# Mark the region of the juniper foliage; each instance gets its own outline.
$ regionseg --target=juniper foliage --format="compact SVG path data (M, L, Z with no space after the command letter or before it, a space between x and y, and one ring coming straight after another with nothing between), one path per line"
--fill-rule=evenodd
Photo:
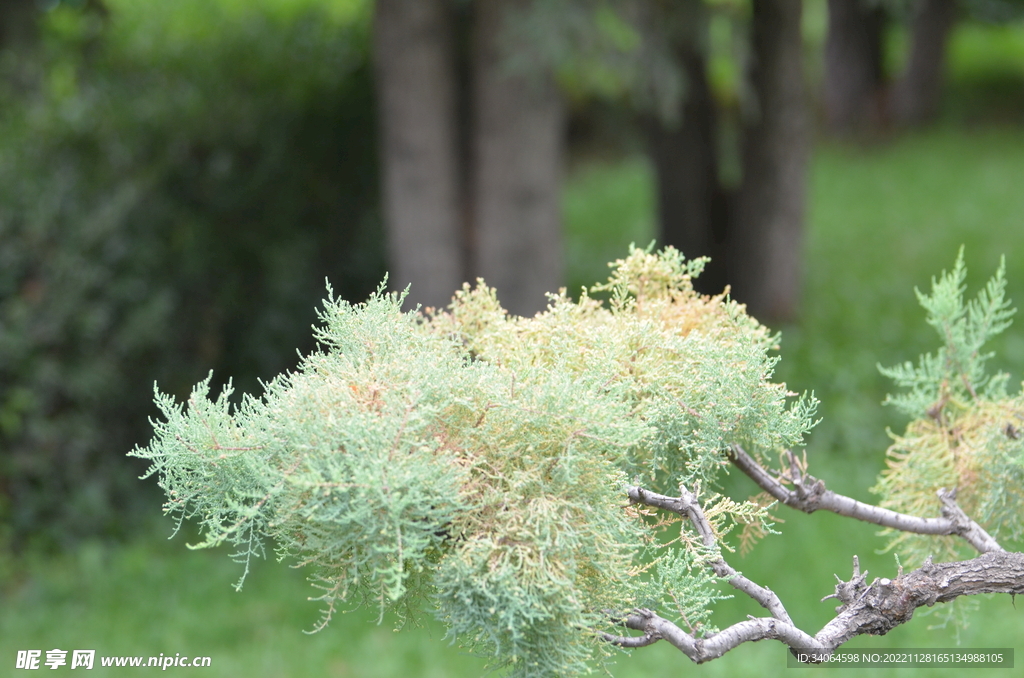
M447 311L402 313L402 297L380 291L358 306L327 296L316 333L320 348L304 358L296 371L272 380L261 397L247 396L233 409L225 392L211 399L208 379L197 386L186 404L156 393L162 416L150 445L132 453L149 460L168 496L166 513L199 520L206 537L196 548L231 542L245 567L270 544L279 558L309 569L324 606L323 627L337 607L366 602L407 615L426 608L446 623L455 638L522 676L567 676L585 672L612 650L597 634L639 606L680 618L694 633L707 633L711 605L720 595L706 561L716 557L681 521L661 521L624 500L628 481L671 492L681 483L700 488L713 527L723 536L733 524L764 520L764 507L718 497L711 491L732 441L766 449L797 445L813 424L814 401L771 381L777 339L726 295L700 296L691 285L704 265L668 248L659 253L636 249L614 264L611 278L572 301L564 292L551 296L548 310L530 319L509 316L483 281L459 291ZM592 297L598 290L611 296L607 304Z
M964 303L966 271L962 247L952 270L933 280L931 294L916 293L927 314L927 323L936 329L944 344L937 352L921 356L917 365L909 362L891 368L879 367L881 372L907 391L889 396L885 401L913 419L902 435L892 435L894 441L887 452L887 467L874 490L882 497L881 505L913 516L939 515L940 505L936 492L941 488L957 490L957 503L996 537L1017 541L1024 533L1024 523L1020 511L1024 498L1024 392L1013 395L1007 393L1007 373L988 374L986 363L994 354L982 350L988 340L1009 328L1014 311L1005 295L1005 261L975 299ZM962 544L954 537L931 537L890 531L890 544L916 565L929 555L949 559L961 554Z

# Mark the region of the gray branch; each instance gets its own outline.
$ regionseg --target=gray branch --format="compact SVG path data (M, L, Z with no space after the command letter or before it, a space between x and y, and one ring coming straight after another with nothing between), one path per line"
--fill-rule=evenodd
M776 594L739 574L720 557L711 563L713 570L766 608L773 616L744 620L708 637L700 638L684 631L672 622L647 609L636 610L620 623L644 634L636 637L603 634L605 640L624 647L644 647L664 638L696 663L709 661L746 642L775 639L795 650L811 650L817 654L828 654L852 638L861 634L881 635L910 620L918 607L948 602L960 596L984 593L1024 594L1024 554L992 550L971 560L937 564L928 561L922 567L892 579L876 579L870 584L866 583L867 572L861 573L855 556L853 574L849 581L839 580L831 597L840 600L836 616L813 637L794 625ZM677 498L650 492L638 487L629 487L626 492L632 502L674 512L689 519L708 548L717 549L717 541L694 494L682 487ZM947 520L957 520L952 514Z
M822 480L803 473L790 451L784 452L784 459L788 460L790 468L786 480L793 484L793 489L788 488L775 478L738 445L732 445L729 454L730 460L765 491L787 506L809 513L819 510L827 510L845 516L900 531L929 535L956 535L965 539L980 553L1004 551L998 542L964 512L955 502L955 491L940 490L938 494L942 505L941 518L920 518L861 502L828 490Z
M648 491L636 486L627 488L627 494L632 502L672 511L690 520L708 549L718 551L717 539L701 508L696 496L684 487L680 486L680 496L675 498ZM760 586L737 572L720 556L709 564L718 576L726 579L730 585L749 596L770 612L775 619L791 625L792 621L778 596L768 588Z
M790 623L771 618L752 618L733 625L709 637L698 638L684 631L670 621L659 616L651 610L643 609L632 613L625 621L626 627L645 632L638 639L664 639L698 664L718 658L743 643L769 639L779 640L793 648L812 648L818 653L828 652L816 640Z
M988 593L1006 593L1014 595L1024 593L1024 553L993 551L970 560L936 564L927 561L922 567L892 579L877 579L870 585L865 585L866 573L860 574L855 562L854 576L851 581L837 583L834 596L843 604L836 608L838 615L815 636L824 645L833 649L860 634L883 635L893 628L910 620L917 607L949 602L960 596Z

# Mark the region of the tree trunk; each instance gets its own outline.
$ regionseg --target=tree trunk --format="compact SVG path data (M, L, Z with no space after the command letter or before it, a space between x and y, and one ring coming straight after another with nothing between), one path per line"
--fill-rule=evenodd
M954 0L920 0L917 4L911 30L911 44L909 57L904 73L895 85L893 95L893 112L895 120L901 124L912 125L924 123L937 115L941 98L946 49L949 35L956 19L956 8Z
M829 22L825 50L824 102L826 122L833 133L845 133L880 124L883 118L884 76L882 62L882 34L885 22L885 14L881 5L868 3L864 0L828 0Z
M735 296L747 304L751 313L763 321L773 322L794 317L798 308L801 273L801 254L809 132L803 82L801 28L801 0L753 0L751 84L757 108L744 131L743 176L731 231L731 240L734 258L731 267Z
M410 302L443 307L466 278L460 212L460 173L457 148L456 92L451 11L446 0L376 0L374 23L375 68L382 147L383 209L387 235L391 288L400 290L411 283Z
M694 282L700 292L719 293L727 282L725 247L727 243L725 204L727 199L718 178L716 111L706 76L706 61L698 46L690 44L677 47L677 55L686 75L686 93L680 107L680 120L672 127L656 117L648 117L644 126L657 178L660 236L658 244L675 246L689 258L708 256L713 259L707 270Z
M32 44L35 40L36 32L36 27L39 11L35 0L0 0L0 49L17 48Z
M529 45L508 45L509 33L503 30L510 12L527 7L527 0L478 0L475 7L472 70L473 117L472 172L472 223L475 233L477 273L496 289L504 307L514 314L529 315L546 307L545 292L556 290L562 283L562 252L560 195L563 152L563 106L551 74L522 74L508 72L507 48L529 49Z

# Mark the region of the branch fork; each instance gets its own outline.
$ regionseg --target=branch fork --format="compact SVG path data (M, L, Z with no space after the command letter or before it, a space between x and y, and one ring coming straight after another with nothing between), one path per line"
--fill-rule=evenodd
M919 518L866 504L828 490L823 481L809 475L788 450L782 459L789 468L777 480L739 446L733 446L728 457L763 489L784 504L809 513L822 509L886 527L920 534L959 535L982 554L972 560L935 564L929 559L919 568L905 574L901 567L896 579L878 578L867 584L867 571L861 572L858 558L854 556L850 581L837 580L834 593L822 599L837 598L836 616L813 636L795 626L778 595L737 572L721 557L718 541L695 493L680 485L679 496L669 497L634 485L625 489L630 502L675 513L689 520L707 550L718 555L708 563L716 574L760 604L771 616L749 618L708 637L697 637L649 609L637 609L617 623L643 634L635 637L602 633L603 640L624 648L640 648L665 639L696 663L709 661L746 642L775 639L795 650L810 651L814 657L826 656L852 638L862 634L881 635L910 620L918 607L948 602L960 596L987 593L1024 594L1024 553L1007 552L955 503L956 490L940 490L941 518ZM783 482L791 483L794 489L786 488Z

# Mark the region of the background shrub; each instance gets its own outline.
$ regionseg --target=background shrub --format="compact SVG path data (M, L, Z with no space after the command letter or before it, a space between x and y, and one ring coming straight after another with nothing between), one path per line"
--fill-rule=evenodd
M315 306L328 276L341 297L363 299L381 279L384 269L378 218L372 93L367 54L367 20L358 3L338 6L194 1L144 5L112 1L108 17L61 7L47 15L38 56L20 61L8 58L0 121L0 448L0 504L17 540L41 530L44 541L66 541L70 536L121 530L131 519L139 469L126 463L123 452L145 438L154 381L180 395L211 368L247 389L296 363L295 348L308 352Z

